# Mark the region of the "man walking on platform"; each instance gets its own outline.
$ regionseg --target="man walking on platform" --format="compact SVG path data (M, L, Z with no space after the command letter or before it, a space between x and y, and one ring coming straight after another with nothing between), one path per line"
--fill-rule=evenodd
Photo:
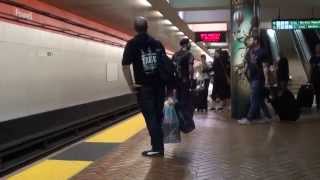
M251 91L250 102L250 106L249 111L246 118L239 120L239 124L249 124L254 121L259 122L271 122L272 118L267 106L265 103L265 99L264 90L266 84L267 70L266 51L261 46L259 37L254 37L252 44L246 56L247 64L247 68L246 72L250 85ZM260 111L263 110L264 114L267 119L261 121Z
M134 27L137 34L134 38L127 43L123 56L122 64L123 66L123 73L131 91L137 94L138 103L140 107L146 123L151 139L152 149L142 153L143 156L153 157L157 156L160 157L164 155L164 148L162 128L162 116L165 94L164 82L161 81L158 64L159 58L158 54L165 54L165 49L161 43L153 38L147 33L148 27L147 20L143 17L137 17L135 20ZM131 75L130 65L133 65L134 76L135 82Z

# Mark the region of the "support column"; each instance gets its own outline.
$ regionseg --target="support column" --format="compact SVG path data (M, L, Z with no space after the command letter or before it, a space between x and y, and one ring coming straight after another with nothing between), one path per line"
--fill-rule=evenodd
M231 38L231 64L232 68L231 75L231 87L232 101L231 99L232 107L232 118L236 119L240 119L246 116L249 107L249 103L250 89L248 81L245 74L245 57L248 50L247 44L252 36L259 36L259 0L231 0L231 27L232 31Z

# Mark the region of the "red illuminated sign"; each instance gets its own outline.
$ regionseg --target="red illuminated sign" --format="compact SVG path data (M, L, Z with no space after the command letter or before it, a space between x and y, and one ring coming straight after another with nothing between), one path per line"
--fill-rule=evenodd
M206 42L220 42L221 38L221 33L201 33L200 35L201 41Z
M225 42L226 40L225 36L226 37L224 32L200 32L196 33L196 41L198 42L200 41L205 42Z

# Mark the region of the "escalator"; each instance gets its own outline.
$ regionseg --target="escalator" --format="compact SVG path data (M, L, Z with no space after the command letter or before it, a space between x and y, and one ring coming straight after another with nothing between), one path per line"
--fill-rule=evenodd
M278 31L277 30L276 35L278 38L279 49L281 52L281 56L284 56L288 58L289 67L290 71L290 75L292 76L292 79L289 84L289 88L293 93L297 94L298 90L299 90L300 86L308 81L308 67L306 61L306 56L304 52L305 50L303 43L301 43L301 40L296 32L292 31Z
M308 42L304 35L302 30L293 30L291 33L292 39L294 42L295 47L298 54L300 58L301 62L303 66L308 79L309 81L311 77L311 69L309 61L312 55L310 49L308 45Z
M290 75L292 76L292 80L289 84L289 88L296 94L301 85L307 82L310 78L310 66L309 61L312 55L312 51L320 39L320 32L315 30L303 30L281 31L276 31L269 29L261 31L262 43L269 53L271 59L275 60L279 60L281 56L287 57L289 63Z
M312 55L314 52L315 46L319 43L320 39L319 40L319 35L320 35L318 31L316 30L302 30L302 32L303 34L309 49Z

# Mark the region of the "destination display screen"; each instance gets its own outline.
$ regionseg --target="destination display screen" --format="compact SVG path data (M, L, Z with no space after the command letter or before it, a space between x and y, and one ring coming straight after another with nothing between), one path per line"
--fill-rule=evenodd
M204 42L208 43L213 42L226 42L226 32L196 32L196 42Z
M298 20L273 20L272 23L272 29L277 30L285 30L302 29L320 29L320 19L305 20L301 20L297 19Z

